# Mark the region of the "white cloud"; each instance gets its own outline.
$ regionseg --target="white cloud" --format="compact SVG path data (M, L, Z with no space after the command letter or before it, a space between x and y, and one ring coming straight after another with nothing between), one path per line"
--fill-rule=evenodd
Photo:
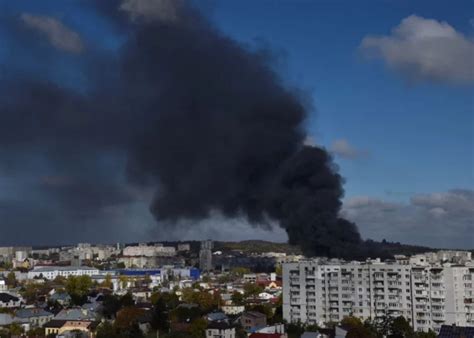
M149 20L157 20L168 23L175 22L179 19L179 12L182 6L182 0L123 0L120 9L129 13L132 19L135 20L139 18L143 18Z
M351 159L356 159L360 158L367 157L368 155L367 151L361 150L356 148L352 145L345 139L338 139L333 142L330 148L330 151L336 155L342 158Z
M391 68L400 72L410 80L424 80L455 83L467 83L474 82L474 41L470 38L457 31L447 23L412 15L401 21L399 25L392 29L392 34L387 36L367 36L363 38L360 47L367 56L382 59Z
M63 23L56 19L48 16L35 15L27 13L22 13L21 19L25 25L40 32L46 36L49 41L55 48L72 53L81 53L84 49L84 45L79 34L65 26Z
M465 248L472 248L474 241L474 190L458 190L443 192L415 195L406 203L396 203L363 196L355 197L347 200L344 204L342 215L352 221L356 222L363 236L379 240L385 238L392 241L399 241L403 243L414 243L440 247Z

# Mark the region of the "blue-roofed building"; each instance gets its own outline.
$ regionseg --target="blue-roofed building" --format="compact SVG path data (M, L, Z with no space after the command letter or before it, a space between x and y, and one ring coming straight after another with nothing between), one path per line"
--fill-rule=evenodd
M442 326L439 333L438 338L474 338L474 327L466 327L451 325L442 325Z
M16 311L15 316L30 323L31 327L42 327L44 324L53 319L54 315L52 313L40 308L24 308Z

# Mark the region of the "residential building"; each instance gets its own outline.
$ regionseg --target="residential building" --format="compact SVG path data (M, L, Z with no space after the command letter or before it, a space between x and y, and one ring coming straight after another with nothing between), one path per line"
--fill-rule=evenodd
M213 243L211 240L201 241L201 243L199 255L199 266L202 271L210 271L213 269L212 258L212 253Z
M451 261L445 262L446 255L440 255L439 261L430 256L418 255L412 258L386 262L378 260L368 260L364 262L345 262L316 259L283 264L283 318L288 321L322 325L327 322L337 322L350 315L363 319L379 320L387 316L393 317L404 316L416 331L427 331L432 329L438 332L443 324L463 326L474 326L473 282L474 276L474 265L466 261L466 255L450 253ZM458 262L460 256L466 263L465 265L450 263L454 260Z
M8 293L0 293L0 308L17 308L21 306L22 305L22 301L20 297L17 297Z
M80 331L86 334L87 336L92 337L95 330L97 326L97 322L94 322L86 320L58 320L54 319L44 325L45 331L46 336L52 335L54 336L64 334L71 331Z
M53 319L54 315L51 313L40 308L24 308L16 311L15 316L18 318L28 321L31 327L42 327L46 323Z
M162 256L176 256L176 249L173 247L166 247L161 244L150 245L144 244L146 243L142 243L137 246L128 246L123 249L123 256L143 256L147 257Z
M210 322L206 330L206 338L235 338L235 328L230 326L228 323L224 322Z
M254 332L260 328L265 327L267 324L266 315L259 312L253 311L246 311L248 312L244 312L241 316L241 325L244 329L245 331L250 332Z
M440 332L438 336L438 338L473 338L474 336L474 327L461 327L453 325L443 325L440 330Z

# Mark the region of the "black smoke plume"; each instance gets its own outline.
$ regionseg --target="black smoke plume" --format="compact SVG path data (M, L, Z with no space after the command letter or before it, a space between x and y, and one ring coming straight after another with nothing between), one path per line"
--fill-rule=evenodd
M46 192L59 197L66 209L86 205L90 209L108 204L108 199L131 200L136 196L107 175L113 176L105 158L114 158L117 166L125 167L129 183L134 187L155 187L155 192L150 209L157 220L173 225L182 218L198 220L207 218L216 209L228 217L245 216L252 224L264 226L274 220L287 231L290 244L299 245L305 254L350 257L361 251L361 238L355 225L339 217L343 193L342 180L329 154L321 147L305 145L304 123L310 109L302 93L285 85L274 69L272 55L268 50L255 50L239 43L221 33L201 14L186 2L159 0L130 0L121 2L110 1L90 3L101 15L114 24L117 32L127 40L112 56L87 47L81 56L81 70L87 84L80 88L58 86L54 81L36 76L19 76L17 72L6 69L1 79L0 118L0 146L16 153L22 149L34 149L58 172L78 177L80 183L55 179ZM37 47L40 62L51 63L55 58L42 46ZM28 42L27 32L20 28L15 34ZM83 199L91 200L95 203L83 203Z

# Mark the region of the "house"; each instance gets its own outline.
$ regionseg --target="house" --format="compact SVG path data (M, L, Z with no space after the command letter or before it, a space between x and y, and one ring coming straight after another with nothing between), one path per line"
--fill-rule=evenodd
M254 332L259 328L266 327L267 323L266 315L263 314L259 312L253 311L246 311L248 312L244 312L241 316L241 324L245 331L250 332Z
M222 306L221 309L225 314L230 315L237 315L245 311L245 306L229 305L224 305L226 306Z
M17 318L26 321L33 327L42 327L46 323L53 319L54 315L50 312L44 310L40 308L26 308L17 310L15 314Z
M2 292L1 294L0 292L0 308L16 308L21 306L22 302L20 298L12 295L11 294Z
M267 292L262 292L258 294L258 298L264 300L269 300L275 297L274 296L274 295Z
M64 292L54 292L49 298L50 300L54 302L56 301L60 304L63 305L67 305L70 303L71 299L71 298L68 293Z
M84 333L86 337L93 337L93 333L94 333L97 326L97 322L85 320L61 320L53 319L44 325L45 331L45 335L48 336L48 335L67 336L67 333L73 331L80 331Z
M474 327L467 327L451 325L442 325L439 333L438 338L474 338Z
M64 309L59 312L54 318L54 320L80 321L92 321L96 320L97 314L96 312L88 310L87 308L67 308L69 309Z
M21 321L20 319L16 317L9 313L0 313L0 327L5 326L7 326L13 323L20 323Z
M230 326L228 323L224 322L211 322L208 326L206 330L206 338L235 338L235 328Z
M223 312L211 312L206 315L206 320L209 322L228 322L228 318L226 314Z

